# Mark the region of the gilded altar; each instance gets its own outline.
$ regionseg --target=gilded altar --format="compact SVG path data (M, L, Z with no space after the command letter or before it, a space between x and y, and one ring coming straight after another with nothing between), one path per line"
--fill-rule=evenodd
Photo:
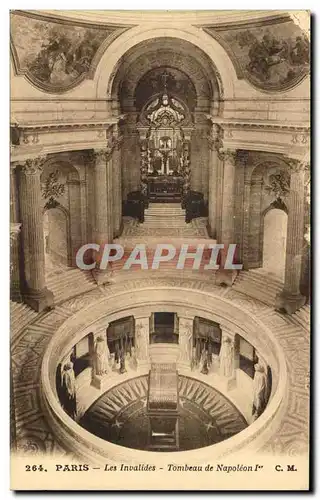
M190 148L191 120L188 111L182 103L167 92L166 81L164 77L164 89L163 93L149 101L143 109L140 115L138 126L140 137L140 165L141 193L147 200L162 202L180 202L190 189Z

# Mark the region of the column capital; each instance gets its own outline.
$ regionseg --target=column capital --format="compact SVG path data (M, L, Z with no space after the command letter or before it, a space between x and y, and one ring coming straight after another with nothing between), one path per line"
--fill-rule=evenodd
M227 162L233 165L235 165L236 164L237 152L236 150L228 149L221 149L223 150L219 150L218 154L221 161Z
M112 153L112 149L110 147L106 146L105 148L98 148L93 150L90 156L91 156L91 160L97 163L103 162L107 162L109 160Z
M43 164L45 163L46 159L46 155L42 155L44 156L39 156L35 158L29 159L24 160L21 164L22 168L22 171L27 175L35 175L39 174L40 175L43 169Z

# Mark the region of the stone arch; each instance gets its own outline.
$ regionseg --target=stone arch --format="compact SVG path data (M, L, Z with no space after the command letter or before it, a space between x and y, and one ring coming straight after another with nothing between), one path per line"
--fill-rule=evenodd
M206 108L209 113L212 100L219 101L222 91L219 87L216 71L210 60L205 53L191 43L174 38L167 37L165 38L154 38L143 43L138 44L129 50L117 71L110 90L112 99L118 99L124 86L126 98L129 103L133 102L135 97L135 93L140 81L150 72L162 67L167 67L180 72L185 75L187 79L191 81L196 93L197 105L202 108Z
M171 37L189 42L201 50L209 59L215 70L219 84L220 97L230 98L234 98L234 89L237 77L234 67L230 58L224 48L215 40L206 33L193 26L188 26L187 28L175 27L162 27L156 26L152 23L149 23L144 26L137 26L119 36L107 49L101 59L96 71L95 77L96 83L96 98L112 98L113 82L121 64L125 61L126 53L133 47L140 43L157 38Z

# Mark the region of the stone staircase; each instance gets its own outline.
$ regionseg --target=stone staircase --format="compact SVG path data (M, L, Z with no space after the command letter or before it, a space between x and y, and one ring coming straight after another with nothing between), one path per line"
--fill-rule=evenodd
M310 331L311 309L309 304L307 304L300 309L292 316L297 323L302 327L309 332L311 332Z
M34 320L38 314L38 313L31 309L28 305L21 303L17 303L13 301L10 301L10 330L11 338L14 338L18 332L25 328L28 324Z
M239 292L256 299L273 308L275 304L276 295L281 292L283 286L283 282L275 276L268 273L260 268L258 269L254 269L247 271L240 271L233 285L232 289Z
M47 288L53 292L55 304L58 304L70 298L87 292L97 287L96 282L93 277L91 271L87 271L76 268L71 268L63 272L60 272L56 274L52 274L47 278L46 283Z
M145 217L144 226L150 228L182 228L182 229L186 227L185 216L185 210L181 208L180 204L172 203L166 203L162 204L158 203L151 203L145 211Z

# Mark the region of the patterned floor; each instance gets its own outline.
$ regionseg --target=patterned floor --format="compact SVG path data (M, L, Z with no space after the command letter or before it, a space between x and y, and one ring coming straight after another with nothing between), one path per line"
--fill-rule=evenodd
M233 404L220 393L209 386L191 378L179 375L179 433L180 451L204 447L224 440L236 434L248 426L246 421ZM96 435L110 442L131 448L142 449L147 449L148 441L148 418L146 412L148 377L142 376L123 383L108 391L95 402L87 411L80 421L80 425Z
M123 217L124 228L119 241L120 242L124 241L131 237L137 239L137 237L166 237L173 238L171 237L182 238L208 238L207 225L207 218L200 218L192 220L189 224L185 224L184 227L149 227L143 224L139 224L137 220L130 217Z
M262 296L256 299L254 289L250 297L250 287L247 282L250 277L250 270L247 274L246 287L242 290L240 285L236 289L217 287L209 282L197 280L175 278L140 280L133 280L108 286L108 294L122 289L136 291L147 284L155 287L165 285L201 290L206 293L225 297L255 316L273 331L285 354L289 378L286 406L280 423L262 449L267 453L275 454L288 453L294 455L308 452L309 388L309 366L310 332L308 323L309 305L292 316L283 315L275 311ZM16 420L16 440L19 451L33 453L44 450L48 453L58 452L66 455L66 450L58 443L48 425L40 404L39 389L41 364L44 352L55 330L71 315L106 296L102 287L96 287L92 290L84 293L64 301L61 305L56 306L54 310L31 317L29 326L21 321L21 328L16 327L11 344L11 354L13 397L13 410ZM260 276L261 292L268 289L268 282ZM68 460L72 458L69 453Z

